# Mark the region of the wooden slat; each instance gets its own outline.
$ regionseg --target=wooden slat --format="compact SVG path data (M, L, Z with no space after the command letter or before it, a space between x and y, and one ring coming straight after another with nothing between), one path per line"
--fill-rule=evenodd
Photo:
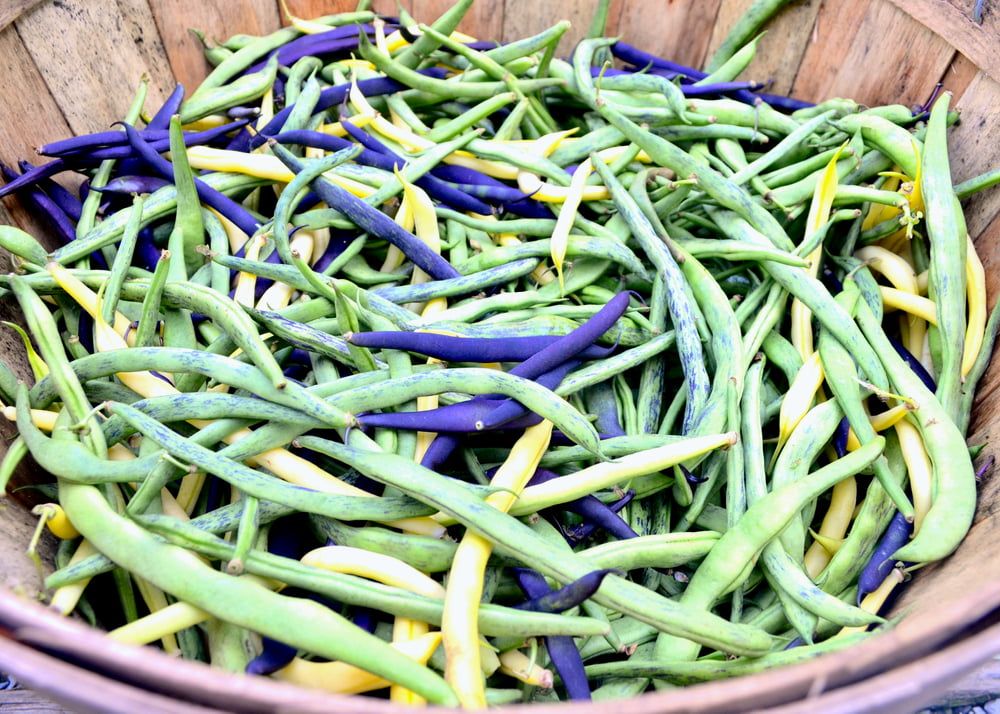
M211 68L204 58L201 44L189 30L196 29L204 32L208 39L220 42L237 33L264 35L279 28L278 9L273 0L149 0L164 48L170 61L170 66L176 81L183 83L190 93Z
M961 98L968 87L979 71L975 64L967 57L957 51L950 64L940 79L946 90L951 91L956 98Z
M8 79L0 83L0 106L3 106L4 128L0 133L0 160L14 166L19 159L38 160L34 149L45 142L68 136L70 131L61 111L48 89L45 82L28 53L15 28L12 24L0 32L0 75ZM6 197L0 208L0 222L14 224L38 237L49 247L57 247L46 239L47 233L45 226L29 215L15 197Z
M290 11L298 17L309 18L330 14L353 11L357 5L357 0L286 0ZM398 13L396 3L392 0L374 0L371 7L374 11L385 15L394 16ZM402 0L401 4L408 13L411 7L411 0ZM287 20L282 16L282 24L287 24Z
M6 0L0 7L0 30L4 29L18 18L22 14L35 5L42 1L40 0Z
M809 44L792 88L793 95L814 100L839 96L850 97L869 105L892 103L914 104L923 101L951 60L953 49L948 43L885 0L845 0L823 4L818 16L814 40Z
M961 111L962 121L949 133L949 145L952 174L956 182L970 178L1000 165L1000 148L995 135L996 127L1000 126L1000 84L980 72L971 82L961 98L953 104ZM1000 191L992 189L973 196L965 203L965 215L970 234L975 241L1000 211Z
M156 107L174 85L169 67L147 0L119 0L115 2L100 0L61 0L42 3L14 24L73 131L83 133L106 129L110 123L120 119L130 103L142 74L150 77L149 106Z
M786 94L790 91L811 34L806 28L813 28L821 4L820 0L808 0L788 5L765 26L766 34L758 44L755 57L743 76L758 81L774 80L769 92ZM753 2L753 0L723 0L716 19L708 51L709 57L717 49L731 28Z
M463 19L459 26L459 30L483 40L500 39L503 30L504 2L485 2L477 0ZM453 0L412 0L410 12L416 20L428 24L432 22L453 5Z
M560 0L549 2L535 2L531 0L507 0L503 5L503 41L510 41L534 34L564 19L569 19L572 25L560 42L559 49L562 54L568 54L577 42L586 35L596 6L596 0Z
M654 0L612 0L612 17L615 21L613 31L629 43L687 65L701 67L704 61L711 36L713 25L721 0L699 0L694 2Z
M986 10L982 25L977 25L972 19L974 4L973 0L887 0L924 26L932 29L946 41L969 58L993 79L1000 81L1000 14L995 3L985 2Z

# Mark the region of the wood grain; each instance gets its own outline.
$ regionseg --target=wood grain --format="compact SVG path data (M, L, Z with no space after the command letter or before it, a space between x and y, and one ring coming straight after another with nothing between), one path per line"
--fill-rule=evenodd
M503 13L502 37L504 41L510 41L537 33L561 20L569 20L572 24L560 42L559 51L564 55L568 54L576 43L586 35L596 6L596 0L560 0L556 2L537 2L533 0L506 0L502 3Z
M278 7L272 0L150 0L150 6L175 79L192 91L211 68L204 58L201 44L189 30L194 29L202 31L209 40L220 42L237 33L264 35L279 28Z
M35 148L47 141L68 136L71 131L61 111L18 34L14 25L0 31L0 75L17 80L0 82L0 103L3 107L3 128L0 132L0 161L14 166L19 159L36 160ZM7 197L0 202L5 210L0 215L0 222L10 222L43 239L48 233L47 228L27 212L15 197Z
M6 0L0 7L0 30L4 29L15 20L23 13L43 0Z
M505 1L501 0L495 0L491 2L484 2L477 0L472 6L458 27L459 30L484 40L500 39L502 35ZM411 0L411 7L410 11L414 18L420 22L430 24L453 5L453 0ZM516 4L517 0L507 0L507 3Z
M892 103L914 104L922 102L947 67L953 55L953 49L947 42L885 0L839 0L824 3L818 15L814 39L807 48L792 88L793 95L813 100L839 96L850 97L869 105Z
M760 81L774 80L768 92L787 94L791 89L799 66L811 36L809 29L814 25L821 4L820 0L800 0L788 5L771 20L765 27L767 33L760 41L753 61L744 74L745 78ZM754 0L723 0L716 18L708 50L709 57L718 48L730 29Z
M887 0L903 12L941 36L948 43L967 56L981 69L994 79L1000 82L1000 8L996 8L995 3L986 2L983 24L978 26L971 18L974 3L963 0Z
M148 106L156 108L173 86L169 66L147 0L118 0L114 2L99 0L61 0L41 4L17 20L15 26L74 133L83 133L101 130L120 118L128 108L140 79L145 73L150 79Z
M974 77L961 97L953 104L960 110L962 119L949 133L949 146L952 174L956 183L1000 166L1000 145L990 128L1000 126L1000 84L981 72ZM1000 210L1000 190L987 190L971 197L965 204L965 214L970 235L976 241Z
M706 56L714 21L720 5L720 0L699 0L692 2L681 0L612 0L611 14L614 19L614 32L630 43L651 52L690 66L701 67Z
M353 11L357 5L357 0L287 0L289 10L298 17L309 18L330 14ZM374 11L384 15L395 16L397 12L397 6L395 0L374 0L372 7ZM400 4L408 13L411 8L411 0L401 0ZM287 19L282 16L282 25L287 24Z
M969 85L980 71L971 60L960 52L956 52L950 64L940 79L946 90L951 91L956 99L961 98Z

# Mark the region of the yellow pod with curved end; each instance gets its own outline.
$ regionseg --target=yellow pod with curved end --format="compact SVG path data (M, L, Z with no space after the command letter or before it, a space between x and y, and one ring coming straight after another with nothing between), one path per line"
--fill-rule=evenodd
M288 8L286 0L280 0L280 6L281 10L288 20L289 24L303 34L319 34L329 31L331 27L322 23L298 17L292 14Z
M552 689L554 677L551 671L540 666L521 651L516 649L504 652L499 656L500 664L500 671L526 684L537 686L543 689Z
M924 445L923 438L916 426L907 419L898 421L895 427L904 461L906 465L914 510L913 535L917 534L932 504L933 482L933 467Z
M855 257L866 262L871 269L883 275L897 289L916 296L920 295L917 278L914 269L908 261L899 255L879 246L872 245L864 247L855 252ZM919 316L909 313L906 319L907 333L903 342L912 354L919 354L922 348L926 325Z
M851 522L857 501L857 483L855 477L851 476L839 482L833 487L829 506L817 535L828 541L839 541L843 539ZM806 552L804 560L806 571L811 578L816 578L829 562L831 554L818 538Z
M59 413L53 411L37 409L31 409L31 413L32 423L39 429L43 431L50 432L54 429ZM16 422L17 409L12 406L4 406L2 409L3 416L11 422Z
M972 240L967 238L968 244L966 266L968 310L967 328L961 370L963 380L971 370L981 350L985 334L987 319L987 297L985 272Z
M190 627L200 624L211 618L210 614L185 602L176 602L127 624L108 632L107 637L118 642L137 645L146 645Z
M881 432L893 426L906 417L911 410L910 406L906 404L900 404L876 415L869 416L869 420L873 428L877 432ZM861 445L852 429L848 432L847 451L853 451L859 449Z
M445 679L451 685L464 708L486 709L485 683L483 675L478 624L479 606L483 591L483 578L487 562L492 552L492 544L477 533L467 529L456 550L448 577L441 626L446 657ZM508 512L535 471L550 442L553 426L550 421L545 420L526 429L492 479L491 485L504 490L491 493L485 500L487 505L503 512Z
M860 609L876 615L882 608L895 587L902 583L906 577L903 571L895 567L885 578L878 588L864 597L860 604ZM855 633L864 632L867 627L845 627L833 637L840 637Z
M811 352L806 358L802 366L796 374L781 404L779 412L779 436L776 449L771 464L773 466L781 449L795 428L808 412L824 379L824 371L818 352Z
M302 686L340 694L358 694L385 688L391 685L389 681L343 662L312 662L296 657L291 663L274 674L275 678ZM391 646L421 664L426 664L441 642L441 633L436 632L427 634L406 642L393 642Z
M53 535L62 540L69 540L77 538L80 534L70 521L65 512L59 504L53 503L36 505L32 510L33 514L40 516L44 519L46 526Z
M885 309L889 311L895 309L901 310L928 322L933 325L937 324L936 308L934 302L928 298L902 291L891 287L879 286L879 289Z
M100 312L97 295L79 280L65 267L55 262L50 262L45 268L60 287L82 307L90 316L95 318ZM127 339L122 341L122 347L131 346L134 340L134 333L131 329L131 321L121 313L116 311L114 318L113 332L120 336L129 335Z
M254 303L255 291L257 276L253 273L241 271L237 275L233 298L234 302L244 307L252 307ZM263 234L258 234L250 238L246 246L245 259L252 261L258 261L260 257L260 252L267 242L267 237Z
M300 559L303 564L327 570L359 576L404 589L427 597L442 598L445 593L444 587L432 578L406 563L391 556L362 549L346 546L325 546L311 551Z

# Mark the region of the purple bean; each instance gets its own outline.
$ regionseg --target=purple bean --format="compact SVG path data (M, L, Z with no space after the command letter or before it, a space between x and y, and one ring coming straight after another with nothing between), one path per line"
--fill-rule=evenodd
M169 130L170 117L178 112L185 94L185 89L183 85L178 83L173 91L147 125L147 130Z
M667 60L639 49L626 43L620 41L610 46L610 50L615 57L641 68L651 65L656 68L664 69L696 79L702 79L708 75L696 69Z
M75 224L57 204L36 185L29 188L22 192L21 198L32 210L33 214L39 216L56 234L61 245L76 239L76 231ZM8 185L20 177L18 173L5 164L0 163L0 174Z
M975 477L977 482L981 481L985 476L988 473L993 469L995 462L995 457L991 453L975 471Z
M280 65L289 66L303 57L330 54L348 49L356 49L358 42L358 32L363 31L370 35L375 31L371 25L347 25L333 28L328 31L309 35L304 35L289 42L270 54L262 60L246 69L242 74L251 74L261 71L271 57L276 55Z
M112 158L127 158L134 154L127 135L120 131L108 131L85 135L51 143L40 148L38 152L45 155L60 156L72 161L87 160L91 161ZM183 132L185 146L192 146L208 144L248 124L246 119L239 120L198 132ZM169 151L169 134L167 130L136 130L137 134L159 152Z
M247 235L253 235L261 225L255 217L234 200L195 177L194 184L199 198L202 202L216 210L236 225ZM133 126L123 123L131 145L143 160L155 171L172 182L174 180L173 165L159 154L152 146L143 140Z
M423 175L414 183L426 190L428 194L455 209L462 211L469 211L489 215L492 208L474 197L464 193L431 175ZM361 153L355 160L359 164L371 166L388 171L404 168L406 161L402 158L397 156L371 137L352 126L350 122L344 121L343 125L366 138ZM303 130L298 130L281 133L272 138L280 143L297 144L332 151L336 151L355 146L352 142L320 132Z
M43 179L48 178L69 168L62 159L55 159L22 174L4 185L0 189L0 198L33 185Z
M267 637L261 637L262 652L248 663L245 672L250 675L267 676L287 666L294 658L297 653L297 648Z
M592 521L587 521L567 532L565 530L563 534L569 544L574 546L592 536L601 526ZM604 504L617 518L617 514L634 499L635 493L633 490L629 490L618 500L610 504Z
M244 151L262 144L268 137L279 133L295 104L283 107L259 133L259 137L251 137L248 131L241 132L240 141L235 140L228 148ZM357 86L362 95L367 97L384 95L407 89L406 86L387 77L377 77L358 81ZM314 111L318 112L340 104L348 97L352 84L346 83L323 89ZM419 70L420 73L440 79L448 75L445 69L433 67Z
M834 435L833 445L838 458L844 457L847 452L847 445L850 429L849 421L845 416L839 423Z
M119 176L108 182L104 187L94 188L96 191L129 195L134 194L145 194L152 193L167 185L171 185L170 181L159 177L151 176Z
M73 221L77 223L82 215L82 203L80 199L64 187L51 179L42 179L36 185ZM22 173L31 170L36 167L28 161L20 160L18 163Z
M874 592L896 565L891 555L908 542L913 525L906 520L901 513L897 512L890 522L886 530L864 568L859 576L857 600L859 603L866 593Z
M436 279L459 277L457 270L438 254L433 251L421 240L401 227L384 213L321 177L317 177L312 183L312 187L326 204L341 213L369 234L382 238L399 248L414 264ZM282 162L297 174L306 167L300 160L274 141L271 148Z
M349 343L366 348L405 350L448 361L482 363L523 361L559 340L558 336L537 336L502 338L469 338L418 332L390 331L353 333L344 336ZM602 348L590 345L576 356L582 359L599 359L607 356L607 352Z
M564 636L547 636L544 641L549 657L563 682L569 699L582 701L591 700L590 689L581 657L572 637ZM551 591L544 578L537 572L527 569L517 569L515 576L519 586L528 598L535 599L546 595Z
M623 576L623 572L613 568L593 570L586 575L554 591L546 587L547 592L514 606L516 609L550 613L561 613L578 606L595 594L606 576L612 574ZM528 577L525 573L538 574L534 571L526 568L513 568L515 577L520 585L522 577Z
M929 390L936 391L936 385L934 379L920 361L896 338L890 336L889 339L894 348L907 364L914 373L923 383Z
M528 413L527 409L518 402L512 399L507 400L480 420L475 425L477 431L496 429L508 425L514 420ZM535 378L536 383L550 390L554 390L561 383L565 376L580 364L579 360L571 359ZM515 374L517 367L511 370L511 374Z
M562 504L552 510L568 510L581 516L586 524L594 526L594 529L603 529L615 537L623 540L639 536L613 509L591 494ZM560 478L560 474L539 467L529 482L533 485Z

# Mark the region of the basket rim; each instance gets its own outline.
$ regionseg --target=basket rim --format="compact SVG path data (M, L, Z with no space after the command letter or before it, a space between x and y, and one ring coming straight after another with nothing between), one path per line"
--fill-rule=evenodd
M28 647L37 654L55 657L69 668L64 676L83 673L126 686L147 687L151 697L169 696L204 706L247 711L353 711L368 714L403 714L411 709L385 701L309 690L271 679L223 672L202 663L181 660L149 647L137 647L109 640L100 632L0 587L0 638ZM924 667L923 659L934 657L941 677L956 676L968 669L968 657L938 657L949 648L970 639L966 635L989 618L1000 616L1000 578L966 594L947 607L929 607L903 618L894 628L854 646L803 662L747 676L647 694L613 703L617 711L626 714L756 708L783 704L809 698L912 665ZM33 677L30 662L5 656L5 648L0 646L0 657L6 670L45 691L51 688L56 696L75 696L73 687L56 686L63 678ZM568 704L509 705L502 710L522 714L561 714ZM572 703L577 714L607 714L608 702ZM999 642L976 639L982 661L994 654ZM241 709L236 709L233 692L240 692ZM64 659L76 660L80 665L71 664ZM110 677L128 678L126 683Z

